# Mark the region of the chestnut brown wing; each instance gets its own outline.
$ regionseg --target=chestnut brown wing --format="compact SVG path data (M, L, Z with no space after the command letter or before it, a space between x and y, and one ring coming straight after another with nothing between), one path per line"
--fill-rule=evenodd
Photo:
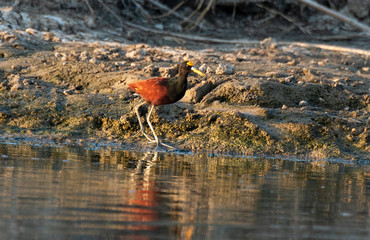
M129 89L137 93L145 100L149 103L156 106L159 105L163 105L173 103L173 102L170 98L168 92L168 82L169 78L159 77L160 78L155 78L137 82L129 84L128 89Z

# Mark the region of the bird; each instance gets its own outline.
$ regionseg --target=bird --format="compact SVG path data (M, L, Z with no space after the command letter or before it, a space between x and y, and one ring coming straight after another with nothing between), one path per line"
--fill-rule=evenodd
M170 148L174 148L171 146L163 143L159 141L157 134L156 134L152 125L150 119L151 114L155 106L163 105L172 104L182 99L185 94L187 87L187 78L190 73L194 72L201 76L205 75L199 70L194 67L194 63L190 61L185 61L180 64L178 70L177 76L173 77L159 77L140 81L128 84L128 89L134 92L139 95L143 99L136 105L135 110L140 126L140 130L143 134L149 141L149 143L156 143L157 147L160 145ZM140 107L146 104L150 104L151 106L146 119L149 126L153 134L153 138L146 133L142 122L140 117L139 110Z

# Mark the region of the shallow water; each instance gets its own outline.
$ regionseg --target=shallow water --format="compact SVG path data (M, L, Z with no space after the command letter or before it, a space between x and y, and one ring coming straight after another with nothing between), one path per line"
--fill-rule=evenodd
M370 239L370 166L340 162L305 162L275 159L197 156L165 153L141 153L125 151L94 150L78 147L54 147L0 144L0 239Z

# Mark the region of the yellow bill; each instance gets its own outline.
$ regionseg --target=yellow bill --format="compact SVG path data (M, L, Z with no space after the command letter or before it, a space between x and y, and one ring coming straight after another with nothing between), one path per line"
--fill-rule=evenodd
M192 66L191 70L201 76L204 76L204 74L199 70L193 67Z

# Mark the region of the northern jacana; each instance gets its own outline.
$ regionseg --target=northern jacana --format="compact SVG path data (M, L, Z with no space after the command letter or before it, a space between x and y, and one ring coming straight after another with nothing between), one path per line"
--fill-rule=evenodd
M150 143L156 143L158 148L158 145L162 145L170 148L174 148L166 144L160 142L150 121L150 117L153 109L156 106L170 104L174 103L180 100L185 94L187 87L187 77L192 71L202 76L204 74L193 66L195 65L191 61L187 61L180 64L177 76L169 78L163 77L159 77L145 80L129 84L128 89L133 91L140 95L143 100L135 107L135 111L137 115L140 126L140 129L144 136L148 139ZM149 126L153 134L153 139L146 133L140 118L139 109L143 104L151 104L152 106L149 111L146 119Z

